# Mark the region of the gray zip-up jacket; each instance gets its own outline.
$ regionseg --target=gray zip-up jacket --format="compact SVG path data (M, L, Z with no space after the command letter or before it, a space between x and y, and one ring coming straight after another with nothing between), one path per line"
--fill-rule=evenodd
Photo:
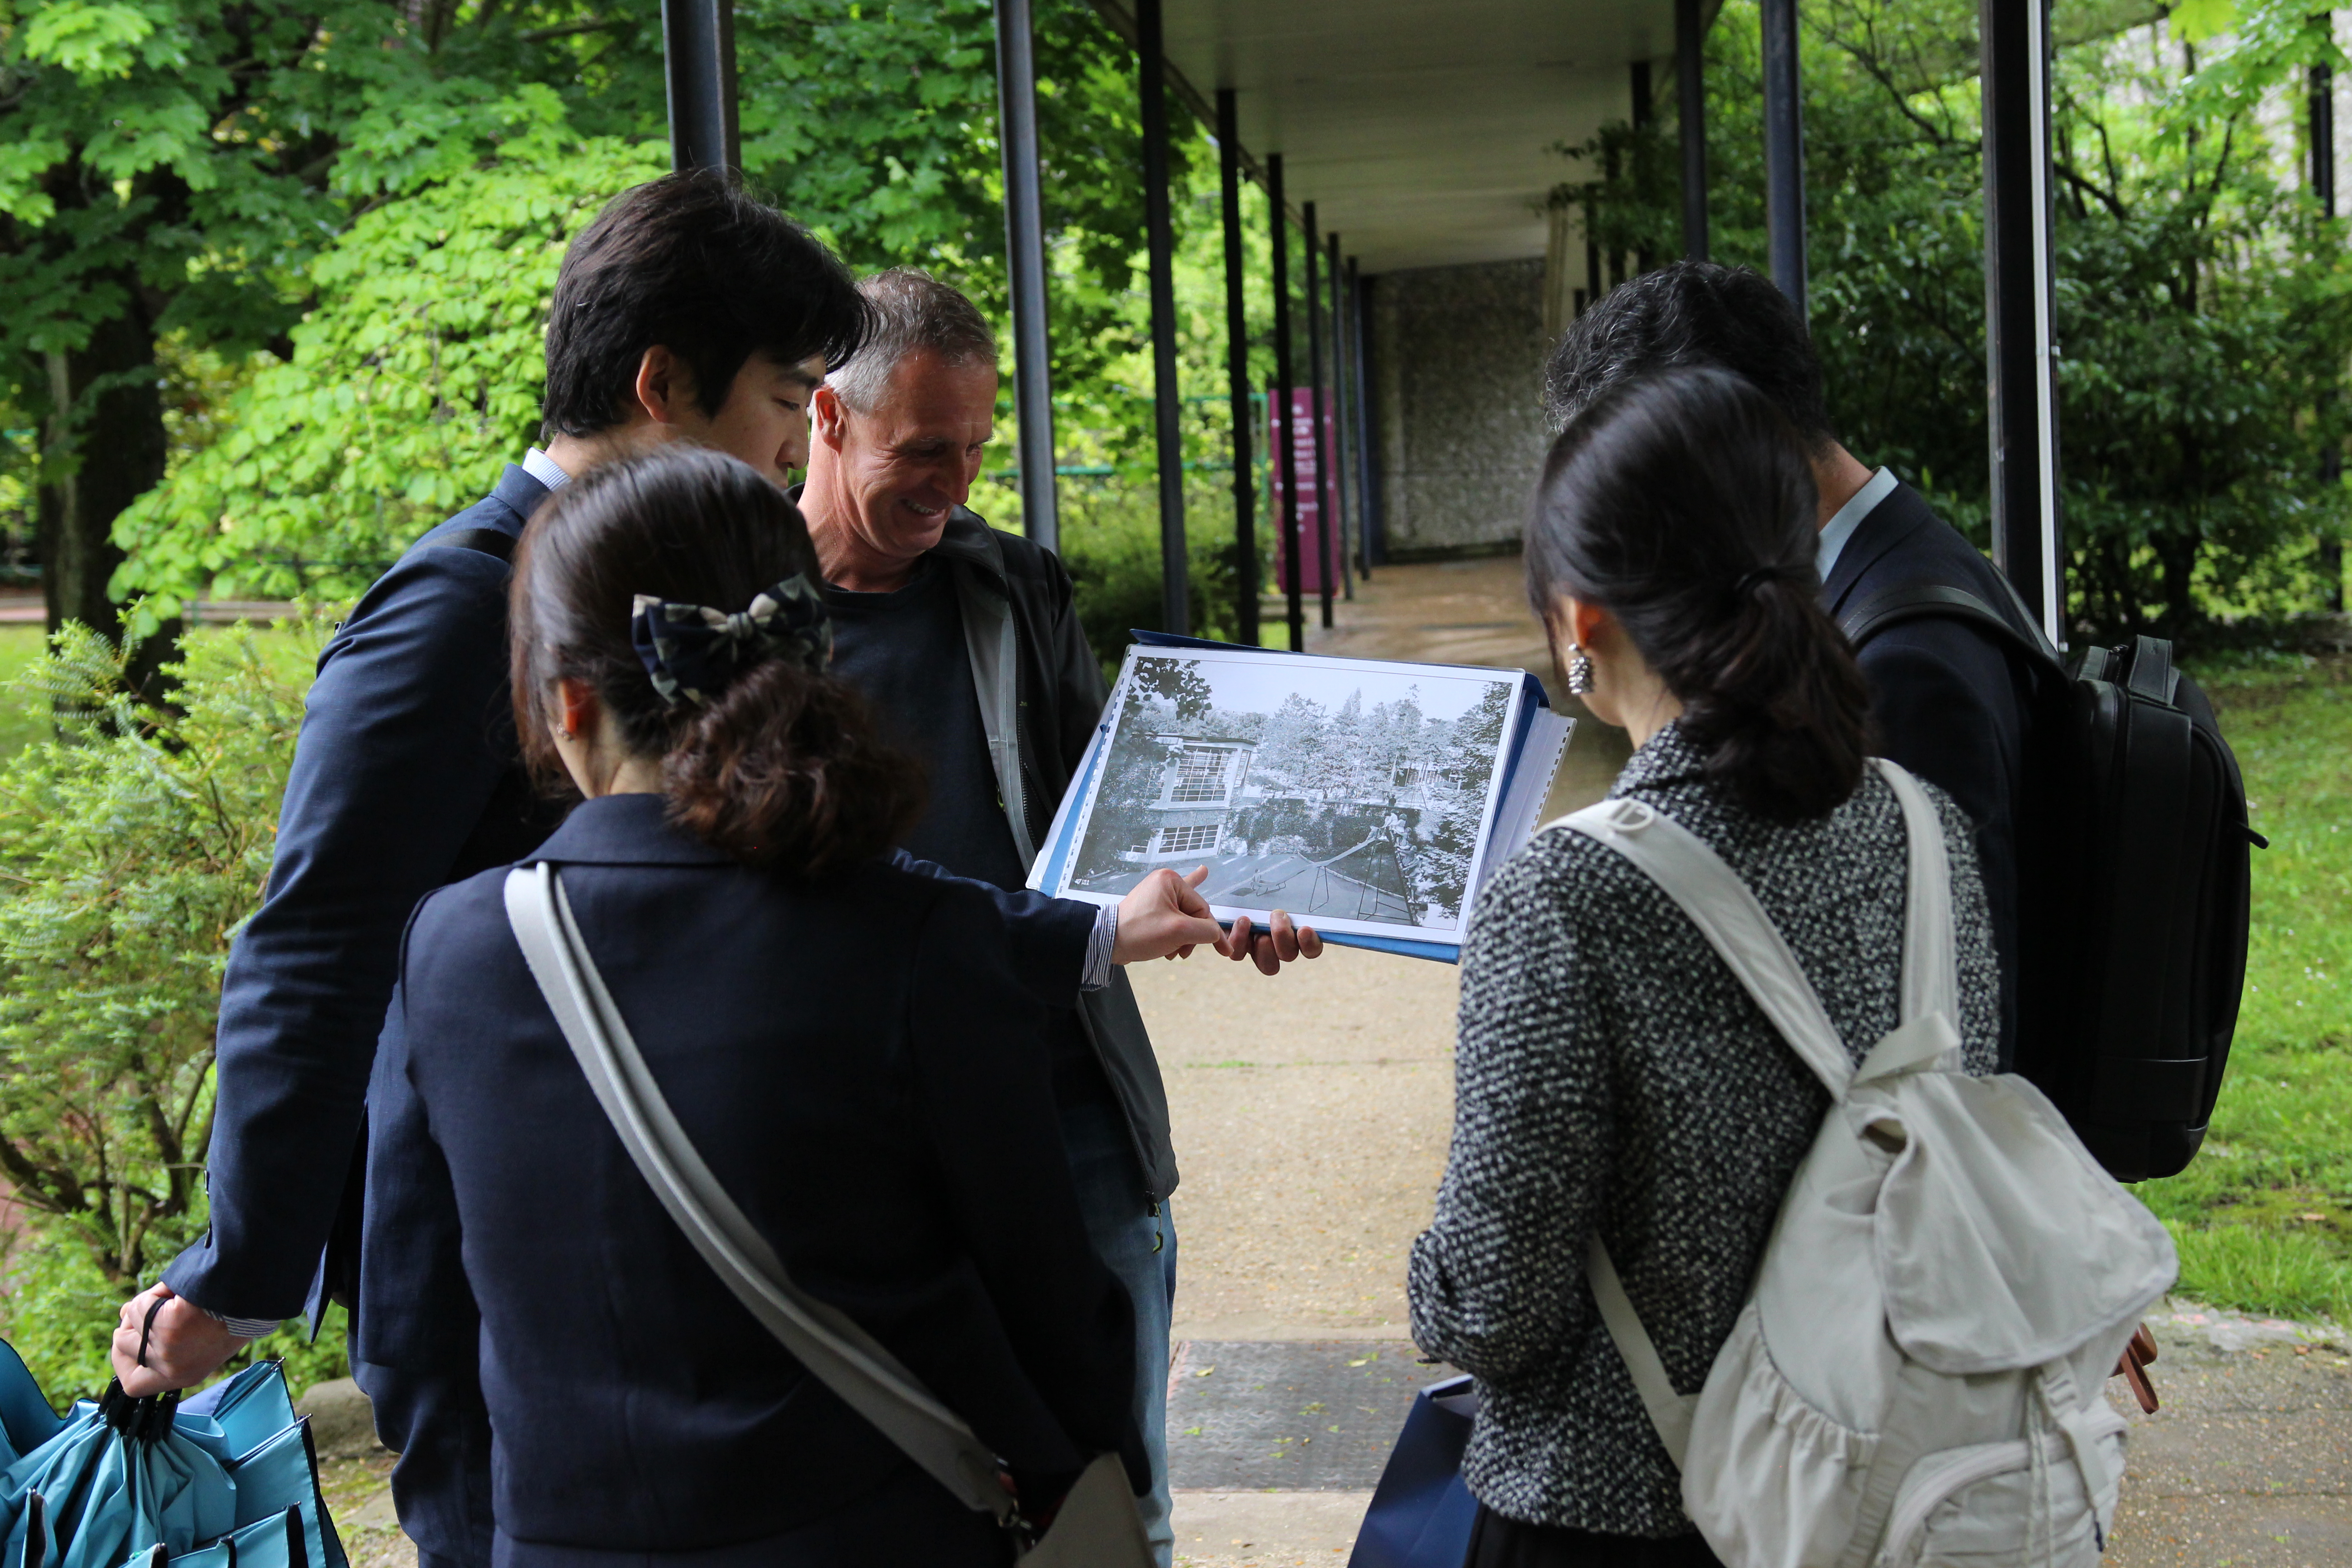
M968 509L955 510L934 552L950 570L961 610L970 668L1004 811L1020 857L1031 862L1100 721L1108 695L1099 665L1076 619L1070 576L1055 555L1021 537L992 529ZM1114 968L1108 986L1077 996L1079 1016L1127 1120L1149 1194L1155 1203L1171 1193L1179 1181L1163 1079L1125 971Z

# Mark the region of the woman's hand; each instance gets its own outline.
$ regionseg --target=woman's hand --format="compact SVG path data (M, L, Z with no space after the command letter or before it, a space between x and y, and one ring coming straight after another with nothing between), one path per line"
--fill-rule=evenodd
M111 1343L110 1361L125 1393L136 1398L190 1386L211 1375L250 1342L160 1282L122 1305Z
M1207 943L1223 947L1226 933L1197 890L1208 873L1204 866L1182 877L1165 868L1150 872L1119 904L1112 961L1122 965L1152 958L1187 958L1197 944Z

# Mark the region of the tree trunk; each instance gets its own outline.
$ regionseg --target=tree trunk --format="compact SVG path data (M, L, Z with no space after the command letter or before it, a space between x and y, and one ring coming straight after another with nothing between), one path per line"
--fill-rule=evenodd
M121 616L107 584L125 555L110 538L120 512L164 477L166 441L152 332L131 289L132 301L123 315L97 327L84 349L46 353L51 405L43 433L44 462L38 498L37 553L41 563L48 628L53 633L68 621L78 621L113 639L121 637ZM173 619L139 648L131 671L132 683L152 699L161 697L155 667L175 657L181 624Z

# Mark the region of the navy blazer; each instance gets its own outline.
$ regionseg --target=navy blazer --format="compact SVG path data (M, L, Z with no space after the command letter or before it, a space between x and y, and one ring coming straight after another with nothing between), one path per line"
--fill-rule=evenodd
M619 795L585 803L531 858L556 861L587 946L687 1133L800 1284L853 1314L1007 1460L1017 1477L1063 1485L1092 1453L1121 1450L1139 1487L1148 1477L1129 1414L1132 1330L1128 1299L1088 1245L1059 1135L1037 1005L1014 973L1002 916L978 888L877 863L813 887L746 868L666 822L659 796ZM553 1568L605 1552L704 1552L700 1564L761 1561L776 1537L887 1490L910 1462L792 1359L720 1282L659 1204L600 1110L511 937L498 870L432 894L416 911L373 1080L364 1260L355 1366L386 1443L403 1455L394 1483L404 1527L430 1555L488 1562L478 1478L484 1444L500 1563Z
M1874 751L1944 789L1973 820L2001 978L2000 1068L2007 1071L2014 1054L2018 987L2018 881L2016 815L2024 791L2025 750L2032 714L2035 673L2023 658L1984 630L1953 618L1926 616L1880 631L1859 653L1859 665L1869 687ZM1832 620L1887 588L1935 583L1966 590L2031 634L2008 584L1988 560L1906 484L1898 483L1850 535L1823 586L1823 601Z
M230 1318L274 1320L320 1310L326 1292L352 1300L360 1184L364 1170L364 1090L394 984L401 931L419 899L432 889L530 853L561 820L563 807L537 795L521 765L512 726L507 639L509 562L484 550L441 544L465 531L489 530L515 539L550 491L520 466L509 465L492 494L428 533L370 588L320 655L279 816L276 856L263 904L234 942L224 980L216 1046L215 1111L208 1157L209 1230L166 1268L164 1280L201 1306ZM1003 894L999 904L1013 921L1016 961L1038 994L1067 1006L1075 994L1096 910L1032 894Z
M275 858L263 904L235 941L224 977L216 1045L215 1114L207 1163L211 1227L164 1271L172 1289L213 1311L237 1318L281 1319L320 1305L312 1286L359 1152L370 1064L393 985L401 929L420 896L441 884L524 854L551 828L556 814L536 796L520 765L509 700L505 560L478 549L436 545L458 531L490 530L516 538L548 489L520 467L509 465L492 494L427 534L369 589L320 655L278 819Z

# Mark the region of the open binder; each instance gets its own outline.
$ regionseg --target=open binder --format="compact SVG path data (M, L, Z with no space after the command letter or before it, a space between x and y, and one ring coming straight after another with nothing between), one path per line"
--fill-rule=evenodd
M1028 886L1055 896L1112 903L1153 868L1212 866L1204 893L1221 921L1246 912L1260 924L1278 907L1335 943L1457 963L1469 910L1492 870L1531 837L1574 723L1552 710L1539 680L1526 671L1371 660L1264 649L1137 630L1108 704L1031 870Z

